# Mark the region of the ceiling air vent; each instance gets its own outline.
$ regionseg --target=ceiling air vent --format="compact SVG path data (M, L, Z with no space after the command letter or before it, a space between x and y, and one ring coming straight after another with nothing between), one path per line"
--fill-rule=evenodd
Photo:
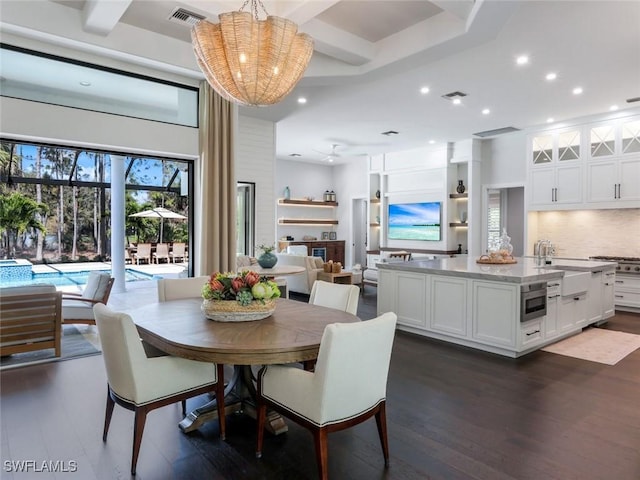
M206 17L189 11L183 8L176 7L168 19L168 20L177 23L184 24L192 26L196 25L199 21L204 20Z
M640 101L640 97L633 97L635 98L630 98L625 101L628 103L632 103Z
M449 93L442 96L442 97L447 99L462 98L468 95L464 93L459 91L455 91L450 93Z
M399 132L393 130L389 130L389 131L382 132L381 134L386 136L397 135L398 135Z
M520 129L513 127L504 127L499 129L489 130L472 134L475 136L482 137L488 137L493 136L519 131Z

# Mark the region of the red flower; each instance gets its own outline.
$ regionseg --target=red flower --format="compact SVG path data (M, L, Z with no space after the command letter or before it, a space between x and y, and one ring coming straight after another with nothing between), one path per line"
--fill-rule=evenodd
M209 287L210 287L212 291L220 291L220 292L224 290L224 287L222 283L218 280L214 278L211 278L209 282Z
M237 293L238 292L244 287L245 287L245 283L243 279L240 277L236 277L231 280L231 287L233 291Z
M260 281L260 275L253 271L250 271L245 274L244 280L247 286L251 288L252 287L257 283Z

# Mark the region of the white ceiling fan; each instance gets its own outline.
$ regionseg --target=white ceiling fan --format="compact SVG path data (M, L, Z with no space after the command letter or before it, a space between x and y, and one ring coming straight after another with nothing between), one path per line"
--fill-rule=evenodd
M331 150L329 153L317 150L313 150L325 156L326 157L321 160L330 162L331 163L336 159L341 157L341 155L337 153L336 152L336 148L340 146L339 144L332 144L331 146Z

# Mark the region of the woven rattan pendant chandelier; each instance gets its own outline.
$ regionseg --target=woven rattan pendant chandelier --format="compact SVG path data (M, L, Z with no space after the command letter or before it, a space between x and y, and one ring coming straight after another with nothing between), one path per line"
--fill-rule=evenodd
M294 22L283 18L268 15L261 0L246 0L239 11L219 14L219 24L214 24L203 20L194 26L191 33L193 46L198 63L208 82L219 94L228 100L242 105L261 106L271 105L279 102L292 90L302 76L310 60L313 50L313 40L308 34L297 33L298 27ZM258 20L258 4L267 16L266 20ZM250 2L252 13L242 11Z

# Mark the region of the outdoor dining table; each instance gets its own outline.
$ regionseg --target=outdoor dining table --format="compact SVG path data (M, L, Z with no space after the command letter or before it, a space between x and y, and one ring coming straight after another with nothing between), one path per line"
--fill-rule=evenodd
M225 411L230 412L244 412L255 418L255 376L251 366L302 362L316 359L325 327L332 323L348 323L360 321L357 316L338 310L297 301L278 298L274 314L262 320L243 322L220 322L207 319L201 310L202 298L190 298L147 305L128 312L132 317L143 340L169 354L195 360L219 363L234 366L233 376L225 388ZM191 412L178 424L185 433L198 428L207 421L218 418L214 400ZM287 427L282 418L274 412L268 412L267 429L275 434L286 432Z

